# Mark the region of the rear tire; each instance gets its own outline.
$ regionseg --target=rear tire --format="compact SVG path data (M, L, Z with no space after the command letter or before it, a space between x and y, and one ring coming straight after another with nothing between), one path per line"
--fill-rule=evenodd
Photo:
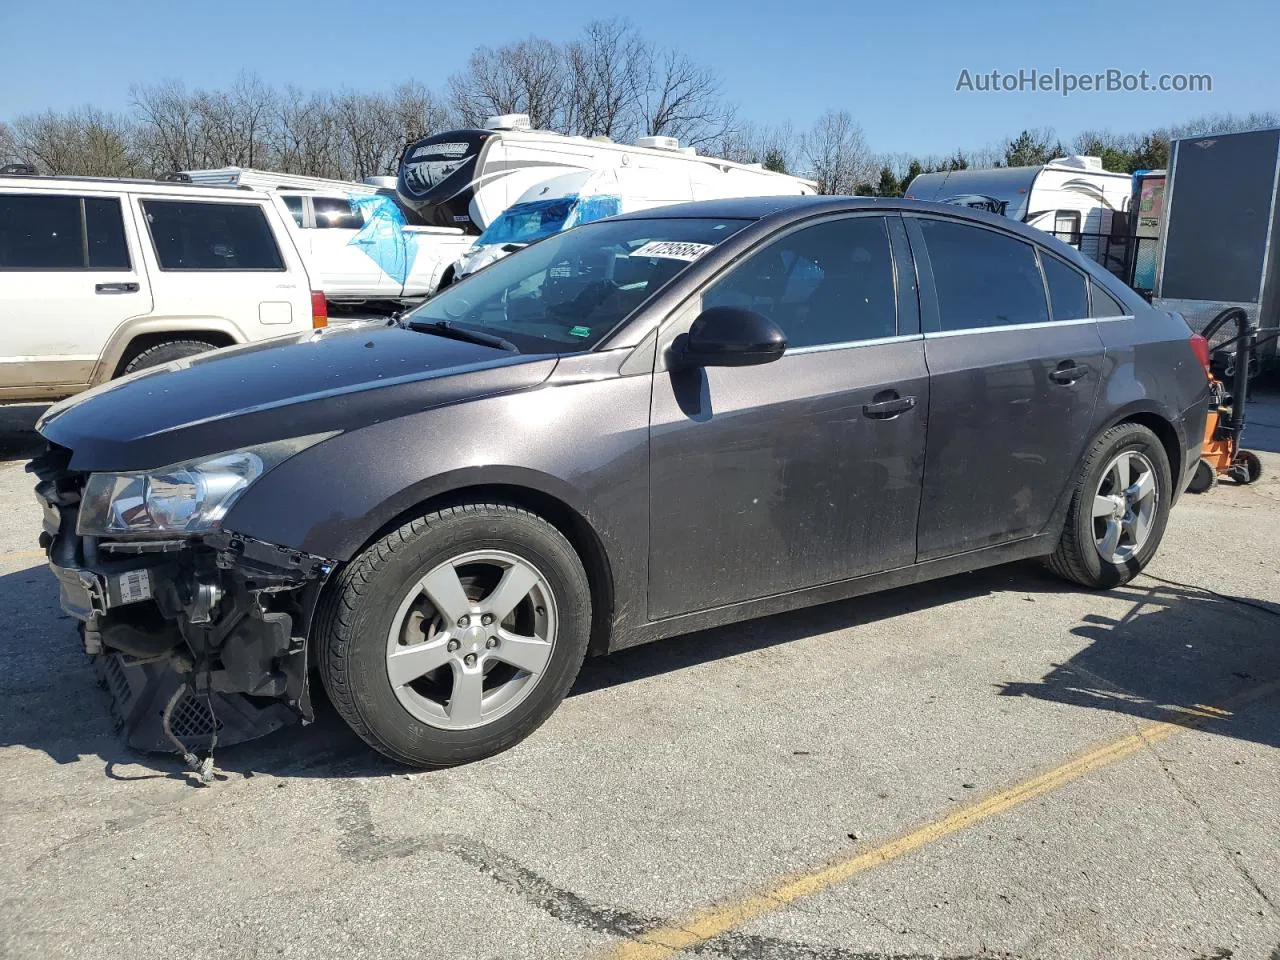
M590 634L591 604L588 581L580 559L566 538L545 519L510 504L472 503L440 510L409 522L372 545L343 569L324 597L313 634L320 673L331 702L354 731L372 747L397 762L421 768L444 767L478 760L513 746L543 724L568 692L584 659Z
M1138 424L1124 423L1110 429L1099 437L1081 463L1058 549L1046 560L1050 570L1065 579L1097 590L1125 584L1143 570L1158 548L1166 526L1173 488L1169 463L1163 445L1151 430Z
M176 360L183 359L216 349L216 345L206 341L191 339L182 339L161 342L134 354L124 365L121 374L125 375L149 368L162 365Z

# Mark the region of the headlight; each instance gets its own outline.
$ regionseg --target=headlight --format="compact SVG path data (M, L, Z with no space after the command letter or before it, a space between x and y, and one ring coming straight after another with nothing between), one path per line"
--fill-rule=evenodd
M76 532L89 536L172 535L194 534L215 529L242 493L265 472L295 453L335 434L328 433L293 439L215 455L140 473L91 473L83 493Z

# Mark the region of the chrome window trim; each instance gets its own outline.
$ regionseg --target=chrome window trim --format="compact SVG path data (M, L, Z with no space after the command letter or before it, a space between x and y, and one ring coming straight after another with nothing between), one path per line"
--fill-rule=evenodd
M784 352L784 356L800 355L871 346L918 341L924 338L925 334L909 334L861 340L857 340L826 344L818 344L792 348L788 347Z
M1133 314L1113 317L1101 318L1085 318L1005 325L996 325L948 331L929 332L922 335L927 339L943 338L976 334L1012 331L1021 331L1133 319Z

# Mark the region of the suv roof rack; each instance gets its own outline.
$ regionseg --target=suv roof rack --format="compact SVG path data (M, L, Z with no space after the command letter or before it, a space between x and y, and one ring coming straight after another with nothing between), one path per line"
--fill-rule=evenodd
M192 179L188 173L172 171L160 175L155 179L159 182L174 183L193 183Z
M28 163L19 163L6 164L0 167L0 175L13 176L37 176L38 172L34 166Z

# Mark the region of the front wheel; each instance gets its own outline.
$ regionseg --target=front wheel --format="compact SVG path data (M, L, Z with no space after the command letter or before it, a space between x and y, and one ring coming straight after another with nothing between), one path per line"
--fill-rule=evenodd
M585 656L591 625L590 591L583 566L572 546L551 523L527 511L507 504L464 504L415 519L371 546L344 569L324 599L316 630L320 672L331 701L347 723L370 745L395 761L418 767L443 767L480 759L514 745L542 724L567 694Z
M1081 464L1059 547L1048 559L1048 566L1061 577L1092 588L1108 588L1124 584L1140 573L1154 555L1164 534L1171 500L1172 484L1167 454L1158 438L1146 427L1132 423L1118 425L1099 437Z

